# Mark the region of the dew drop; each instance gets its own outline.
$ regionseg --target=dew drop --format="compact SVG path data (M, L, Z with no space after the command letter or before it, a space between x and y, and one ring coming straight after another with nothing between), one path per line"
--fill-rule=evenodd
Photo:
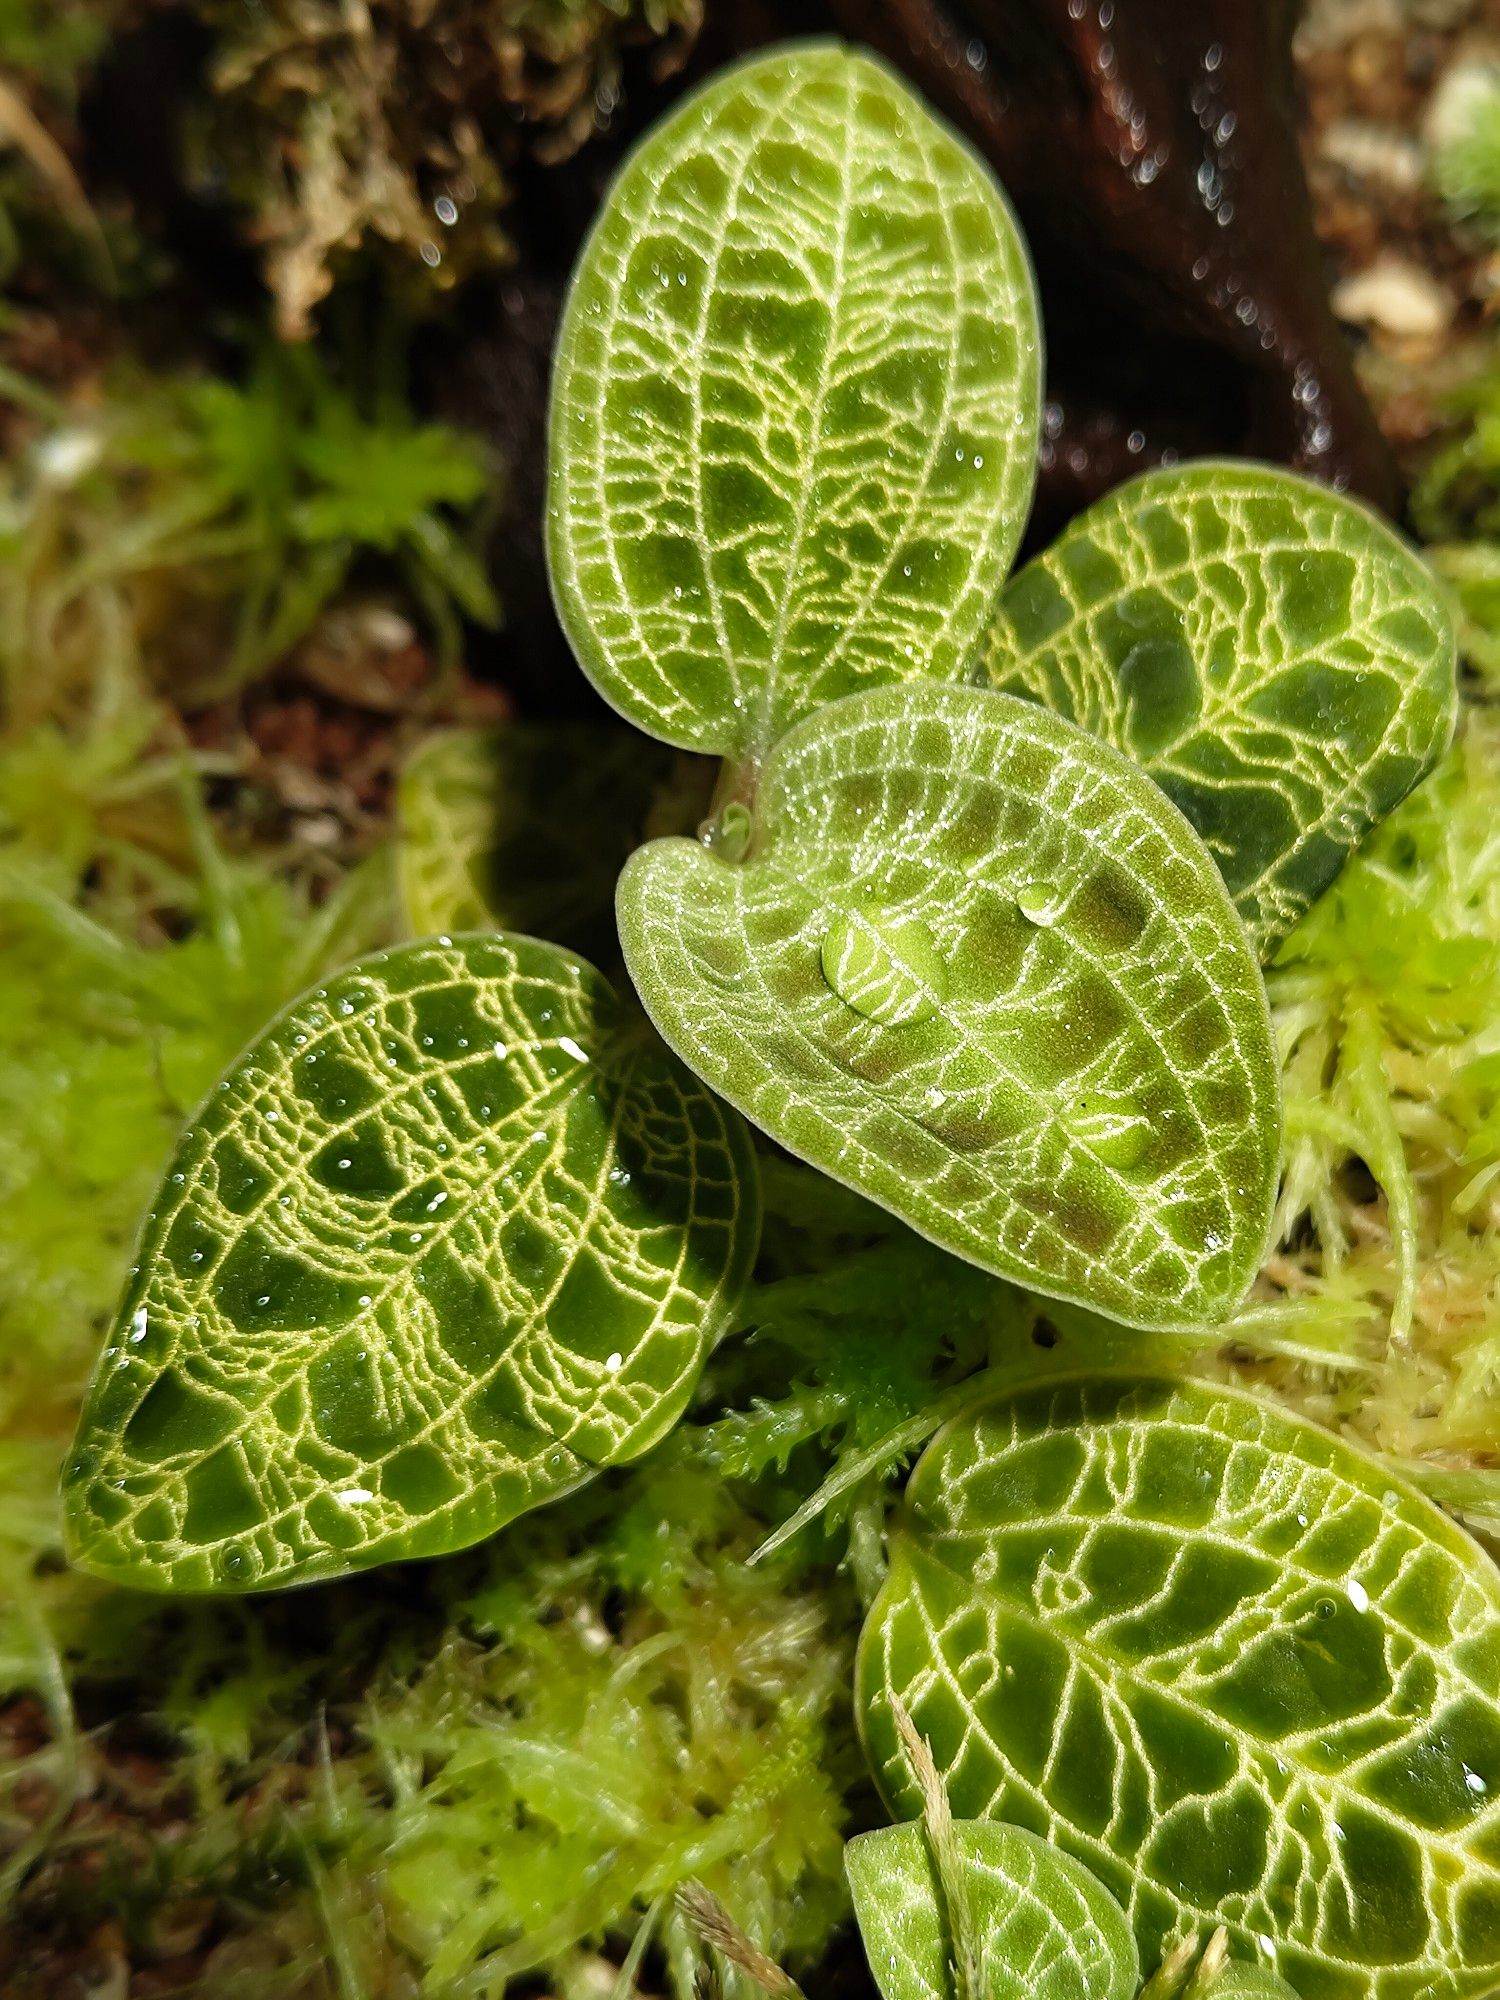
M1125 1169L1139 1163L1150 1140L1150 1126L1138 1102L1132 1098L1083 1095L1063 1104L1059 1120L1073 1138L1106 1165Z
M1367 1589L1358 1580L1352 1579L1346 1584L1346 1594L1354 1610L1361 1613L1366 1612L1370 1606L1370 1598Z
M931 930L919 918L895 916L874 904L856 912L838 914L825 934L820 951L821 970L830 988L855 1012L884 1026L906 1026L930 1018L947 994L947 973Z
M216 1559L216 1568L222 1580L232 1583L248 1580L254 1573L255 1565L253 1552L242 1543L228 1543L220 1550Z
M1017 909L1030 923L1047 929L1057 922L1065 906L1065 899L1061 892L1049 885L1037 882L1023 883L1016 893L1015 898Z
M738 863L744 859L750 847L754 829L752 813L742 801L730 801L715 819L705 821L699 830L700 840L720 859L728 863Z

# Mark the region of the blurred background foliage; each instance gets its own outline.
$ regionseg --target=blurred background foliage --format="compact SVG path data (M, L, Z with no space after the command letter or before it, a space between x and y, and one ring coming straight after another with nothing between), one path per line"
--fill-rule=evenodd
M735 1334L713 1361L688 1422L651 1456L468 1555L279 1600L167 1606L71 1576L60 1563L55 1471L144 1206L182 1117L264 1019L332 964L404 934L498 922L574 940L608 963L614 869L642 834L694 826L712 773L577 709L576 678L544 657L515 563L541 477L507 420L540 400L548 295L616 150L693 48L697 0L0 0L0 1656L0 1989L21 1999L480 2000L512 1988L597 2000L743 1986L707 1959L671 1892L700 1877L763 1946L827 1990L864 1990L846 1920L840 1841L877 1812L852 1735L846 1683L862 1600L879 1584L884 1519L907 1462L939 1420L985 1386L1103 1352L1246 1379L1395 1456L1480 1531L1500 1537L1500 387L1488 279L1500 197L1478 76L1428 132L1419 123L1450 71L1491 58L1461 23L1396 137L1420 150L1417 182L1385 204L1366 167L1330 166L1321 205L1335 261L1371 255L1369 218L1472 288L1441 340L1367 328L1361 367L1415 481L1411 520L1453 591L1468 660L1460 741L1288 942L1271 977L1290 1111L1281 1239L1242 1323L1211 1349L1112 1333L959 1266L819 1176L768 1156L766 1249ZM1306 54L1315 176L1341 124L1376 121L1398 28ZM465 371L488 384L472 410L452 393Z

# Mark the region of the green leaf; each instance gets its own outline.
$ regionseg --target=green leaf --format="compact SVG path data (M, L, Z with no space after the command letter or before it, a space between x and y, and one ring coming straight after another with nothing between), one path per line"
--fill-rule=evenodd
M1295 1990L1277 1974L1263 1967L1244 1964L1231 1964L1209 1988L1208 2000L1300 2000Z
M524 938L486 936L422 942L366 959L292 1006L227 1074L186 1131L144 1229L136 1266L86 1402L65 1484L74 1560L111 1580L174 1590L257 1589L462 1547L656 1441L676 1419L753 1259L759 1220L753 1156L741 1123L659 1051L592 968L559 949Z
M1267 1241L1279 1146L1279 1082L1261 977L1217 871L1196 836L1153 784L1113 749L1033 705L983 690L927 686L872 690L819 712L778 744L763 769L748 859L736 866L702 843L657 840L637 852L622 875L617 913L629 972L665 1040L708 1082L790 1150L882 1204L945 1248L1044 1293L1078 1300L1129 1324L1166 1328L1217 1324L1241 1302Z
M879 63L833 44L805 43L723 72L652 132L619 176L577 268L559 336L551 410L549 556L558 609L581 662L607 699L647 732L681 746L752 758L816 706L874 682L963 676L1029 512L1040 401L1040 342L1030 266L1006 202L985 166Z
M546 936L601 962L618 955L613 912L616 879L677 763L690 761L616 726L506 724L495 728L443 730L427 737L407 763L400 779L398 864L402 895L411 929L418 935L497 927Z
M1435 762L1451 738L1456 712L1455 645L1451 621L1432 575L1411 549L1362 504L1283 471L1235 462L1152 472L1116 489L1010 581L981 654L991 684L1035 699L1117 745L1146 767L1202 834L1264 956L1328 886L1352 850Z
M952 1839L976 1930L982 1990L973 2000L1134 2000L1140 1971L1133 1936L1118 1906L1084 1866L1019 1828L996 1823L960 1822L952 1827ZM942 1923L943 1895L924 1828L908 1823L860 1835L845 1848L845 1864L866 1956L883 2000L951 2000L950 1946Z
M1500 1578L1476 1545L1386 1466L1258 1399L1192 1383L1099 1376L1027 1391L958 1422L936 1440L913 1474L887 1580L861 1638L857 1697L868 1752L896 1811L918 1811L891 1710L895 1696L928 1741L956 1814L1018 1821L1084 1861L1127 1909L1147 1963L1171 1940L1223 1923L1240 1952L1269 1955L1304 2000L1468 2000L1494 1991L1500 1965Z

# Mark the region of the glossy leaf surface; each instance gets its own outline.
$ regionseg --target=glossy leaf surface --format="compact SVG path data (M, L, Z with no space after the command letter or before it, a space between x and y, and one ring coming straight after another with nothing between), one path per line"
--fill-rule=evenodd
M1173 1939L1224 1925L1246 1958L1268 1953L1303 2000L1450 2000L1491 1994L1500 1975L1500 1582L1487 1558L1442 1514L1372 1458L1252 1397L1191 1383L1100 1376L1031 1390L961 1421L940 1436L914 1472L888 1578L862 1636L858 1700L869 1755L897 1810L917 1811L888 1702L896 1694L929 1742L955 1813L1019 1822L1084 1860L1130 1913L1147 1964Z
M1278 1163L1279 1083L1261 977L1218 874L1200 842L1155 786L1113 749L1032 705L982 690L926 686L870 691L822 711L780 742L763 770L749 859L733 866L697 842L656 841L635 854L622 877L618 909L628 969L666 1041L709 1083L786 1146L970 1261L1130 1323L1174 1328L1218 1323L1238 1305L1263 1254Z
M461 1547L655 1441L675 1419L753 1257L759 1219L753 1158L742 1123L658 1048L589 965L531 939L484 936L422 942L365 960L293 1006L231 1070L187 1129L143 1234L138 1263L85 1406L65 1481L72 1552L82 1565L123 1583L187 1590L259 1588Z
M873 682L963 676L1023 529L1034 475L1041 348L1026 252L990 172L881 64L835 45L805 43L723 72L652 132L619 175L578 266L559 338L551 411L549 555L557 607L580 660L607 699L647 732L688 748L754 755L816 706Z
M1351 851L1435 762L1451 736L1456 710L1455 643L1450 619L1429 569L1386 525L1358 502L1280 470L1226 462L1153 472L1118 488L1079 519L1006 587L982 655L990 683L1039 701L1116 744L1144 765L1204 836L1260 949L1268 952L1328 886Z
M983 1991L972 2000L1135 2000L1139 1968L1132 1932L1118 1906L1085 1867L1022 1829L991 1822L958 1822L952 1829L952 1847L959 1858ZM845 1864L868 1963L884 2000L952 2000L951 1946L943 1916L946 1897L936 1874L930 1842L921 1826L907 1823L858 1836L846 1847Z
M414 936L493 928L539 934L604 964L617 954L612 901L620 867L646 830L656 800L671 784L674 765L690 761L621 727L509 723L495 727L442 731L427 738L405 766L400 780L398 857L403 904ZM691 827L707 804L706 787L701 808L684 819Z

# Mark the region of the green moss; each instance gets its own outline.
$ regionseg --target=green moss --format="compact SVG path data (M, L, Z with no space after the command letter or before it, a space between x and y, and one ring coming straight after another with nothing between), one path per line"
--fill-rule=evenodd
M1471 224L1493 240L1500 240L1500 63L1471 59L1448 77L1442 91L1441 115L1432 153L1431 170L1433 182L1454 216L1462 223Z
M39 90L56 103L70 107L76 98L81 78L102 51L108 36L108 9L84 0L0 0L0 66L19 82Z
M1500 992L1500 718L1492 709L1471 706L1458 744L1442 767L1388 820L1285 946L1269 982L1284 1053L1289 1153L1280 1217L1283 1243L1264 1280L1306 1330L1326 1340L1337 1374L1286 1363L1262 1372L1303 1406L1435 1471L1483 1466L1500 1422L1500 1359L1494 1231L1500 1220L1500 1077L1491 1055Z
M0 473L0 708L12 737L6 778L13 809L35 816L40 846L58 851L42 822L65 812L80 788L98 801L113 782L121 800L149 791L161 773L151 757L163 714L134 695L140 678L188 708L233 692L286 657L357 578L395 585L424 626L441 661L457 664L463 617L494 624L500 614L479 553L498 486L498 470L475 439L415 417L400 392L400 370L388 360L353 383L323 353L262 346L243 381L192 375L157 378L122 370L102 404L74 413L43 398L34 442ZM55 723L93 688L109 729L94 728L86 746L59 736Z

